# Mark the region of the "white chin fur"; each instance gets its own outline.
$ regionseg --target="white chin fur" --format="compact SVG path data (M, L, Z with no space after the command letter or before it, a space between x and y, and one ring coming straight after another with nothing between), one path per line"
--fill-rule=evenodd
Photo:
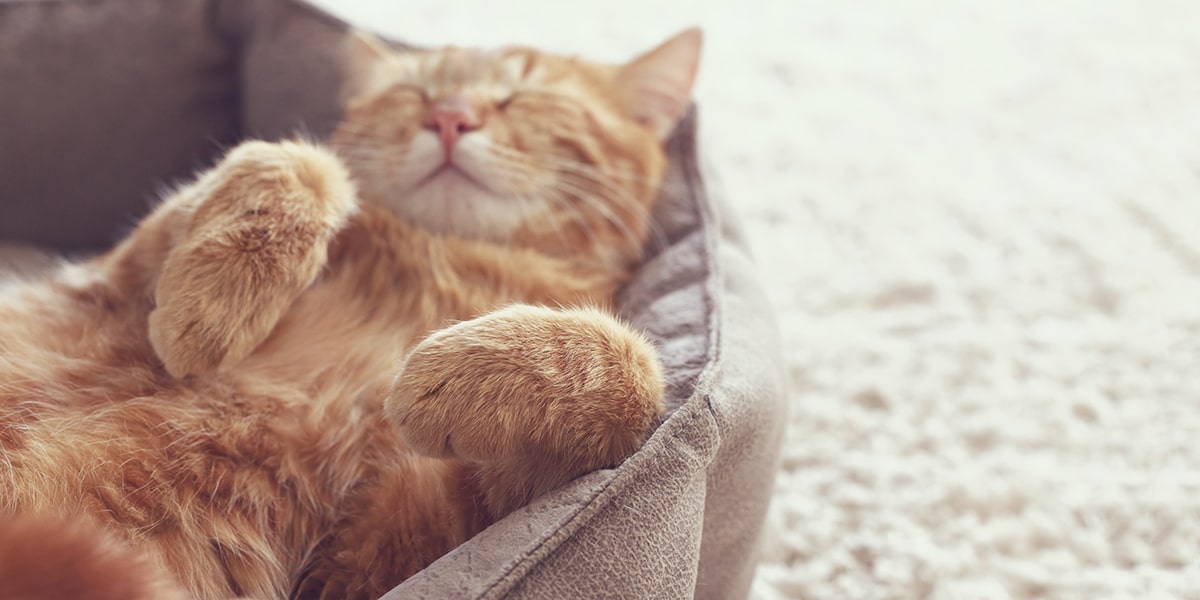
M544 203L531 198L512 197L506 193L502 174L492 172L497 161L492 159L488 142L482 134L466 135L456 144L453 159L456 168L443 167L442 144L432 132L421 132L412 140L404 171L406 176L401 188L409 190L396 196L391 206L399 214L417 225L437 233L450 234L468 238L503 241L513 234L523 223L546 209Z

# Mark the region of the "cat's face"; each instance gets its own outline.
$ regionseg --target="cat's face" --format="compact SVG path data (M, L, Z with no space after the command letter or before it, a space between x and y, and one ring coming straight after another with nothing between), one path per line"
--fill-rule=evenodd
M384 204L414 224L438 233L528 246L546 251L628 262L637 256L649 226L649 210L666 166L661 144L687 108L702 41L699 31L689 29L625 66L600 65L523 48L486 51L456 48L404 53L391 52L369 37L355 37L353 91L344 122L332 138L336 149L354 174L365 200Z

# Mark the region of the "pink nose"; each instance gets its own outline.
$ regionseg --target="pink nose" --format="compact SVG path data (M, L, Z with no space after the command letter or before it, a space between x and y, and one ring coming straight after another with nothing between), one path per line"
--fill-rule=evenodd
M445 159L449 162L454 146L462 135L480 128L481 124L476 114L465 97L460 92L449 96L439 101L430 108L426 121L426 126L438 133L442 143Z

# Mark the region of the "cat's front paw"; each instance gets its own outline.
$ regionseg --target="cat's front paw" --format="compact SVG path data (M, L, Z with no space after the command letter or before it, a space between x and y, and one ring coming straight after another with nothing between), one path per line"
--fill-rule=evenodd
M602 311L587 309L560 310L518 304L431 334L410 353L386 403L387 412L414 450L433 456L455 457L485 464L525 456L551 462L572 476L619 463L635 451L651 433L663 410L664 381L655 350L645 339Z
M246 142L195 183L189 192L201 195L187 231L168 255L155 290L156 307L149 317L149 338L167 371L177 377L206 373L241 360L264 340L296 297L313 282L327 261L328 243L356 208L356 196L347 171L328 150L302 143Z

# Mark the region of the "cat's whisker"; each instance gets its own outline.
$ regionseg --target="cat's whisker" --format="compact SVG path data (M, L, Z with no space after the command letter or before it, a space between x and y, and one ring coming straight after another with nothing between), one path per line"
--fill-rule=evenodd
M573 199L583 204L583 206L599 214L603 219L609 223L630 243L635 247L640 249L643 242L637 234L630 229L628 225L601 200L591 195L586 189L564 180L560 182L561 192L568 194L568 199ZM581 210L580 206L575 209Z
M616 215L611 208L602 205L605 201L592 197L598 195L615 205L616 210L631 210L641 221L647 223L647 237L658 248L668 245L666 236L650 214L649 209L638 200L623 182L638 183L654 185L652 181L629 171L608 174L593 166L558 155L542 166L546 170L559 172L560 178L554 183L559 187L570 187L573 196L577 196L616 227L622 229L625 236L640 245L644 243L640 236L633 234L626 223ZM497 145L493 147L494 155L505 162L516 162L512 159L524 156L515 149ZM599 194L589 190L594 187L600 188ZM578 182L570 181L577 178Z
M550 194L545 196L552 202L561 207L572 215L573 221L577 222L590 244L595 245L598 241L590 222L582 211L570 201L570 198L555 194ZM569 245L567 241L565 232L561 228L557 228L558 235L565 248Z
M602 201L591 197L584 197L583 200L586 205L601 214L622 236L628 243L631 249L641 253L645 241L638 235L619 217L612 212L610 208L604 205Z
M644 206L626 190L585 170L581 170L571 175L580 178L587 184L596 184L605 191L610 192L603 197L617 204L617 209L627 209L633 211L641 221L647 224L647 234L658 247L665 247L667 243L666 237L655 222L647 207ZM575 185L576 189L585 190L586 185ZM638 244L645 242L638 236L634 236ZM628 227L623 220L619 219L620 225ZM563 185L567 185L568 179L564 178Z

